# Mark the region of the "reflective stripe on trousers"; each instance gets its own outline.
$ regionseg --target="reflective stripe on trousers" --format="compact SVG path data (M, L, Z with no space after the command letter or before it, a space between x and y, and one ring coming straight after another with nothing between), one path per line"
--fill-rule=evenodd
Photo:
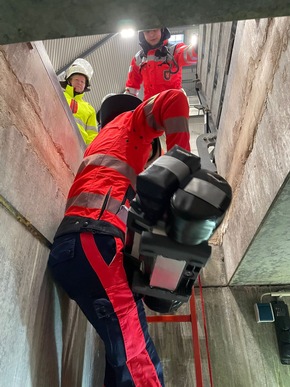
M52 246L48 262L48 266L55 280L79 306L102 339L105 345L106 355L105 387L157 387L164 386L162 368L159 358L149 334L143 303L140 297L134 297L128 285L126 275L123 267L122 240L109 235L94 233L69 233L56 238Z
M140 316L131 289L129 288L125 271L123 267L123 256L122 252L123 244L121 240L116 238L116 254L113 260L109 266L105 262L95 242L93 233L81 233L81 243L86 256L102 284L106 292L110 302L117 317L124 342L126 357L126 364L132 377L133 385L137 387L161 387L163 384L163 377L161 371L161 383L153 362L150 356L151 355L157 360L158 358L152 341L148 333L145 313L143 312L142 321L140 321ZM117 386L126 386L121 381L117 381ZM157 365L160 373L161 369L159 361ZM150 349L150 355L147 350Z

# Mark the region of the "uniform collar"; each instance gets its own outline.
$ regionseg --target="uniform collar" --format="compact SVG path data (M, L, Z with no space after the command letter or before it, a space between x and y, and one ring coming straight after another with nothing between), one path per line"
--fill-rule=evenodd
M139 43L143 50L144 55L147 56L148 52L155 51L158 49L161 49L161 47L169 45L168 44L168 39L161 42L160 42L155 46L150 46L145 40L145 44L143 44Z
M66 85L65 91L71 98L78 99L82 99L84 95L84 93L79 94L75 95L74 94L74 90L72 86L70 85Z

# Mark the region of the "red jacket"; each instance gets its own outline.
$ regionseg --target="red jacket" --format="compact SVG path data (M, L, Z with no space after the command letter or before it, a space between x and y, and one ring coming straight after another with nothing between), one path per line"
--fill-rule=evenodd
M148 51L147 55L144 55L143 49L139 51L132 60L129 69L128 77L126 83L126 92L135 95L137 95L142 83L144 88L144 100L162 91L170 89L182 89L182 67L191 65L197 63L197 54L193 46L181 43L171 46L166 46L167 41L165 41L163 46L158 49L153 49ZM163 47L167 47L168 53L164 52L166 56L160 56L157 54L165 48ZM171 72L169 71L171 66Z
M125 232L127 215L126 207L129 207L129 201L128 192L134 190L137 175L142 172L150 154L152 140L166 132L168 150L176 144L190 151L188 123L189 108L187 98L182 91L174 90L168 90L142 103L133 111L123 113L110 122L102 129L97 137L88 147L85 152L83 161L78 171L73 184L69 192L65 216L79 216L108 222Z

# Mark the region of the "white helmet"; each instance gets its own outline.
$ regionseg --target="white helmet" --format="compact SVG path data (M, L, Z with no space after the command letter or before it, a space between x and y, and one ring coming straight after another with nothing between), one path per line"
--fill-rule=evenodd
M93 69L89 62L82 58L77 58L68 69L66 72L65 77L66 82L73 74L81 74L85 76L87 80L86 88L90 87L90 83L93 73Z

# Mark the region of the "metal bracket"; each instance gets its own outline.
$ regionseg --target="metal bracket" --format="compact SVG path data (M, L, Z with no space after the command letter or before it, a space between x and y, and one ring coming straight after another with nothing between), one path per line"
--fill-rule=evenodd
M199 156L201 160L201 168L209 170L213 172L216 172L217 170L215 162L214 151L216 143L217 134L215 133L206 133L208 134L203 134L197 137L196 143Z

